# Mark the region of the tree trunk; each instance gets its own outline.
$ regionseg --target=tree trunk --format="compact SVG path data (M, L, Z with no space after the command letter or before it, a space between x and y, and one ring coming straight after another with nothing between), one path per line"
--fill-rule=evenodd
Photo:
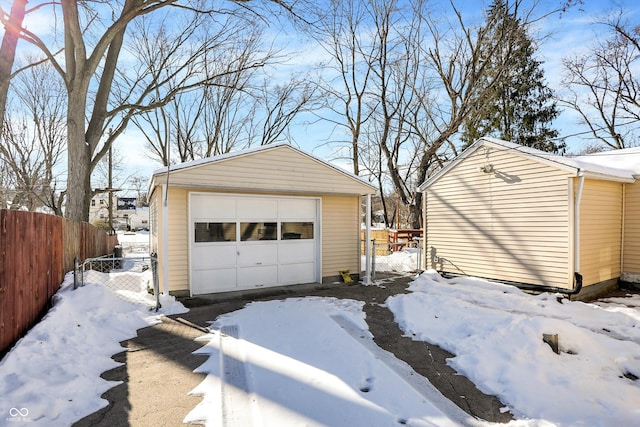
M84 114L86 109L83 100L87 97L77 96L75 91L69 91L67 121L67 129L68 145L67 149L68 159L67 193L65 215L69 219L76 221L88 221L89 209L92 196L91 181L91 149L85 138L85 121Z
M8 19L9 23L5 23L5 31L0 49L0 130L4 125L4 120L6 105L6 101L11 77L11 73L15 58L15 54L20 32L25 14L27 0L14 0L11 9Z

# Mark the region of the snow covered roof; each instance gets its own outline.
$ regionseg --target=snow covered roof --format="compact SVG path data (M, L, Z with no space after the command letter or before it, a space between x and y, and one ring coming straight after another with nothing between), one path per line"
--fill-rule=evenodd
M436 181L449 170L462 161L472 153L480 146L489 146L501 150L508 150L538 161L575 174L577 176L583 175L589 178L632 183L636 181L636 177L640 177L640 147L616 150L573 157L567 157L535 149L495 138L483 137L476 141L462 153L450 162L443 168L419 186L419 190L423 191Z

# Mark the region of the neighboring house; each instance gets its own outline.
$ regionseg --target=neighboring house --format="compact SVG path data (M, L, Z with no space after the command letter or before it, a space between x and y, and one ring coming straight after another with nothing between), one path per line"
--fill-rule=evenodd
M483 137L420 186L419 190L424 192L425 260L427 266L448 274L473 276L515 283L521 287L575 294L577 299L593 298L617 286L619 281L640 283L640 182L640 147L569 158L494 139Z
M92 198L89 213L89 222L92 223L109 220L109 193L111 196L113 211L113 228L117 230L124 230L149 229L149 211L147 207L136 207L136 198L119 197L114 193L105 192L97 194Z
M149 191L151 252L158 254L160 286L164 293L193 295L315 282L339 280L341 271L349 270L357 278L361 270L360 252L361 196L367 194L368 206L375 187L353 175L289 145L275 144L218 156L164 168L153 173Z

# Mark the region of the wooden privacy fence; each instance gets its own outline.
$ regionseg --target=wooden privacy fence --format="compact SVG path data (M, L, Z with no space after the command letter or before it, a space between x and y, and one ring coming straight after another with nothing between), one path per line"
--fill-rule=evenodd
M81 260L110 253L117 243L117 236L111 236L87 223L78 223L56 216L31 212L8 210L0 210L0 356L11 346L46 313L50 299L59 288L66 272L73 270L75 256Z

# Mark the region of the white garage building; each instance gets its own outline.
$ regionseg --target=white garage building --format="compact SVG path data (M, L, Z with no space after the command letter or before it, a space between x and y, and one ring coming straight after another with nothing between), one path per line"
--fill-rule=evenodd
M353 175L289 145L278 144L265 146L172 166L154 172L149 190L151 251L158 254L160 288L165 294L192 295L338 280L340 271L348 270L356 277L361 270L360 233L362 217L361 196L375 194L375 187Z

